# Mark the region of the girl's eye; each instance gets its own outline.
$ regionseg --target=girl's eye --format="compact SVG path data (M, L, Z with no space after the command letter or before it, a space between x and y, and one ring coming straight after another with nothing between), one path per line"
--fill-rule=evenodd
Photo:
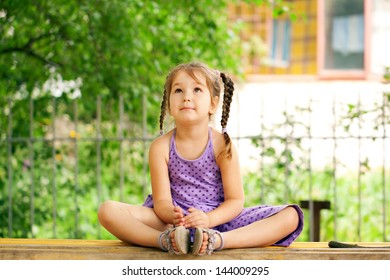
M197 87L197 88L194 89L194 92L196 93L200 93L203 91L201 89Z
M182 91L182 90L178 88L179 89L175 89L174 92L175 93L181 93Z

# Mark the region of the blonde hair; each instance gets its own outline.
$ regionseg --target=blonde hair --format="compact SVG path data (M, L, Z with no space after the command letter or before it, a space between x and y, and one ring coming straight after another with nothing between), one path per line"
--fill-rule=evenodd
M224 85L224 91L222 109L221 125L225 141L225 149L221 154L225 155L229 160L232 156L231 145L231 140L226 130L227 123L229 116L231 103L234 90L234 82L226 75L216 70L213 70L203 63L197 62L190 62L192 63L181 64L172 69L167 76L164 87L163 99L161 104L160 125L160 134L163 134L163 127L166 110L170 108L169 99L173 80L180 71L184 71L195 80L199 80L196 74L200 74L204 76L206 80L206 84L210 92L212 102L219 100L221 89L219 77L221 78Z

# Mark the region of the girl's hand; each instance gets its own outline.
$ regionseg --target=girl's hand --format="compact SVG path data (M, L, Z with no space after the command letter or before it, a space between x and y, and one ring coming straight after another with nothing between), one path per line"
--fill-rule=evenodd
M174 226L183 226L185 222L184 213L182 209L178 206L175 206L174 209L173 218L173 222Z
M199 227L204 228L208 228L209 226L209 218L206 213L201 210L192 207L188 209L189 214L185 216L184 220L184 226L187 228L195 228Z

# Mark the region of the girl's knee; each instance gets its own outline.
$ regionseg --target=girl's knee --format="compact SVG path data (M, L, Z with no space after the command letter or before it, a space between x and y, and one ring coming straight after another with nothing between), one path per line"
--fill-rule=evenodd
M297 209L294 208L296 207L290 206L286 208L283 211L286 216L286 224L293 232L298 227L299 223L299 215Z
M101 204L98 210L98 218L101 224L103 225L110 221L110 218L115 210L117 202L109 200L110 201L106 201Z

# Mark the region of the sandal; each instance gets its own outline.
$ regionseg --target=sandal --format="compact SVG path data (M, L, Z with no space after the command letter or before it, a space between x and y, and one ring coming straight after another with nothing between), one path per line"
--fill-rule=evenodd
M213 251L217 251L221 250L224 246L224 240L222 234L218 231L210 229L196 228L193 245L192 252L195 255L204 255L206 254L211 255ZM199 253L203 243L203 233L207 233L208 235L208 241L206 249L207 250L203 253ZM214 246L216 241L216 235L219 235L221 240L221 245L217 248L215 250Z
M168 251L170 254L174 254L178 255L187 254L189 250L190 246L190 235L189 230L187 230L184 226L180 226L178 227L174 227L167 230L161 233L158 239L158 243L160 248L164 251ZM174 236L176 246L178 250L179 251L175 251L172 245L171 236L171 232L175 232L175 238ZM166 248L163 244L163 237L166 245Z

